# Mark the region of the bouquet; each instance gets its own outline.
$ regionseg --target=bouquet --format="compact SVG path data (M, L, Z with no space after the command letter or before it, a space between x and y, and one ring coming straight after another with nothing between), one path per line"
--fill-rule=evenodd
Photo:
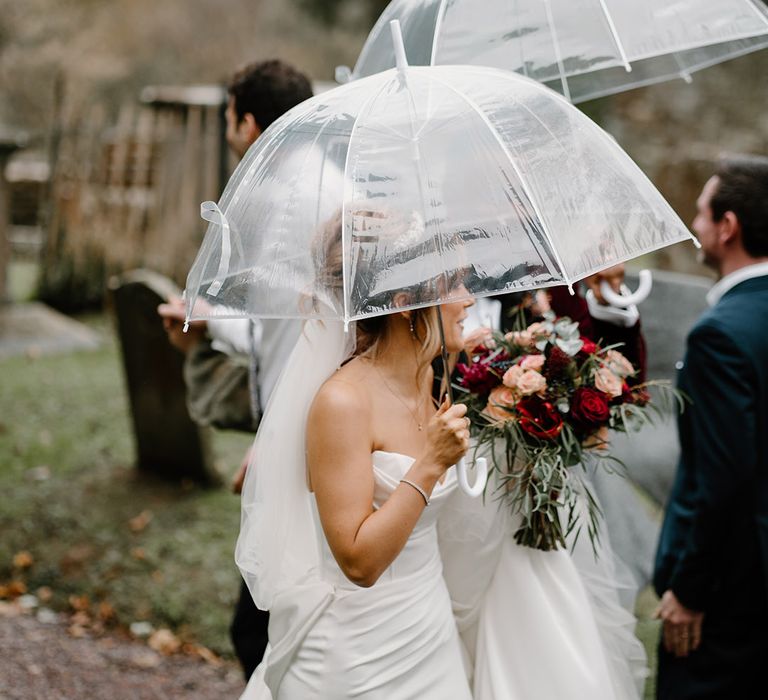
M648 388L652 383L667 391L682 409L681 395L663 381L631 386L628 381L637 371L615 346L603 347L580 335L577 323L548 311L544 315L544 320L504 335L480 328L467 341L469 362L457 366L476 444L475 451L487 452L500 477L500 491L513 509L523 517L515 536L516 543L546 551L566 546L566 538L580 521L577 499L581 491L585 495L587 530L594 549L598 538L600 512L594 495L575 471L596 463L610 466L620 462L608 452L608 429L626 432L637 429L661 408L650 403Z

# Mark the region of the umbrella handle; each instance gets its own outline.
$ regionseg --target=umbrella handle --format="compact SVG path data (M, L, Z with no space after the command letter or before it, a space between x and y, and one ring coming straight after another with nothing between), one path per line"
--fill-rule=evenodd
M639 304L647 298L651 291L652 287L652 274L650 270L644 269L639 272L639 284L638 288L634 293L630 293L628 289L622 285L622 293L617 295L606 281L601 282L600 290L605 300L614 307L625 308Z
M474 485L469 485L466 462L463 456L457 463L457 475L460 488L469 496L474 498L482 494L485 488L487 480L487 460L480 456L475 463L475 467L477 473Z

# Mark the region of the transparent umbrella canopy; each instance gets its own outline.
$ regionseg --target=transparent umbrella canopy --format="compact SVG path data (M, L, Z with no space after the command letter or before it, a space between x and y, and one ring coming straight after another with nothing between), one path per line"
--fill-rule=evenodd
M331 90L300 104L278 120L257 140L231 178L218 204L204 203L203 214L211 223L186 282L187 318L233 317L338 318L347 322L399 310L437 304L454 294L459 280L474 297L572 283L603 268L692 237L668 203L615 141L571 104L542 85L515 73L477 66L407 67L403 66Z
M575 103L678 77L690 81L690 73L768 46L768 8L763 0L558 0L393 0L371 30L351 77L364 77L395 66L395 59L388 33L388 22L397 19L401 22L407 56L413 65L460 64L484 65L512 70L550 86Z
M480 66L408 68L397 22L393 22L398 67L308 99L278 120L253 144L228 184L219 204L204 202L201 215L211 222L186 284L187 319L219 317L329 318L350 321L459 299L573 282L597 270L693 236L641 171L607 134L552 90L517 74ZM474 497L483 491L487 474L479 459L475 484L470 486L463 458L456 466L460 487Z

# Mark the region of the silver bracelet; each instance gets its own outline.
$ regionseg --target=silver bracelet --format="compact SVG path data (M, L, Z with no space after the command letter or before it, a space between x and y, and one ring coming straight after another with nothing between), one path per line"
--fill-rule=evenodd
M424 500L426 506L428 506L430 501L428 495L422 487L415 483L407 479L402 478L404 479L400 479L400 483L404 483L410 486L416 490L421 495Z

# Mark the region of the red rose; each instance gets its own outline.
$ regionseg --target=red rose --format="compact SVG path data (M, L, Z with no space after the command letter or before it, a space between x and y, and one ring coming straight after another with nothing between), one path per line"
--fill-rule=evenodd
M489 393L493 388L501 383L500 377L490 370L489 366L485 361L480 360L468 365L463 363L457 364L457 369L461 375L459 383L470 392L481 396Z
M577 428L589 432L606 423L610 417L609 396L603 392L590 387L580 387L574 393L571 401L570 410L571 419Z
M563 421L559 412L552 403L544 400L537 396L532 396L521 399L517 404L518 420L520 427L531 436L544 440L555 440L563 428Z
M580 351L582 353L590 355L595 353L599 351L599 346L591 340L584 336L579 337L583 341L583 345Z

